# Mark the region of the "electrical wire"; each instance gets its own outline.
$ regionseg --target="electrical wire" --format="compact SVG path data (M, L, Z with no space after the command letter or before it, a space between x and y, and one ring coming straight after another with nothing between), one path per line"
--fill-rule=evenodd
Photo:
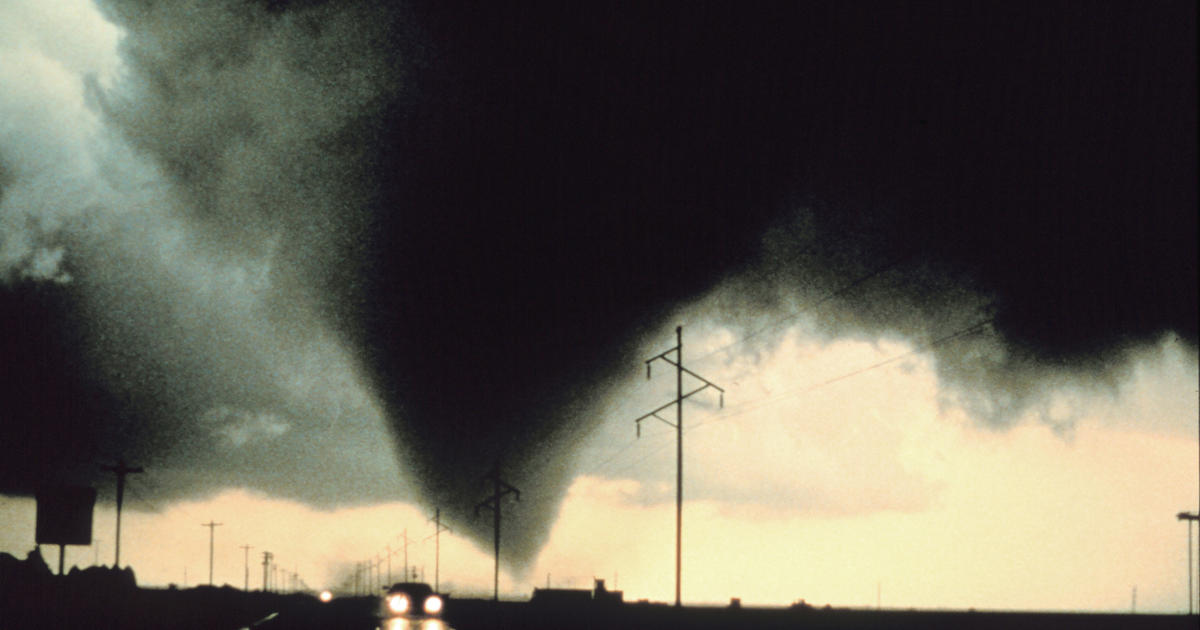
M915 249L910 251L828 293L816 301L776 320L734 341L710 351L691 360L699 362L719 354L726 353L732 349L768 332L779 329L793 321L804 313L814 311L835 298L846 294L868 282L896 268L911 258L916 253ZM621 447L593 468L603 471L607 465L621 456L637 442L634 440ZM573 440L571 444L576 445L591 436L605 422L598 422ZM792 260L812 250L811 247L792 257ZM839 378L847 378L854 374L848 374ZM740 416L749 410L736 413ZM707 423L694 426L692 429Z
M732 412L719 415L686 428L684 432L690 432L714 423L733 421L748 414L790 398L815 391L842 381L892 364L904 359L950 342L979 332L992 323L994 318L987 318L926 343L878 362L865 366L819 382L788 389L772 396L745 403L738 409ZM611 469L610 464L636 443L636 439L594 467L595 471L604 471L616 474L627 471L671 445L667 440L657 448L618 469Z
M813 303L799 308L792 312L775 320L771 323L757 329L739 339L714 349L700 356L690 359L697 362L703 361L715 355L725 353L734 348L760 336L765 333L779 329L788 324L807 312L813 311L835 298L850 292L869 281L890 271L911 258L915 252L911 251L904 255L892 260L886 264L856 278L845 285L828 293Z
M817 383L785 390L776 395L763 399L759 399L758 404L748 408L740 410L733 414L724 414L693 425L690 430L694 430L706 425L718 422L727 421L789 398L814 391L853 377L887 366L901 360L969 335L977 333L992 323L994 318L987 318L927 343L867 366L853 370Z
M726 353L732 349L768 332L780 329L805 313L813 311L835 298L845 294L901 265L914 256L917 250L909 250L902 255L875 269L854 279L841 287L828 293L816 301L776 320L736 340L693 359L691 361L699 362L721 353ZM606 422L600 421L571 439L567 447L572 449L592 436ZM620 456L636 444L636 439L621 447L599 464L596 468L601 468ZM812 251L815 246L811 246L789 257L786 262L790 262Z

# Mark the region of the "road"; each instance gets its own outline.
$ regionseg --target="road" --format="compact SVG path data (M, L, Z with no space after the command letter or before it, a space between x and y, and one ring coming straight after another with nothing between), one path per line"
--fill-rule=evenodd
M661 604L629 604L585 602L568 606L550 606L527 602L500 602L448 599L443 620L410 621L378 619L379 599L366 597L338 598L325 604L306 594L285 595L244 592L230 587L183 589L78 589L65 582L47 580L40 584L4 583L0 589L0 625L6 630L85 627L91 630L240 630L492 630L518 628L525 630L631 630L669 628L704 630L733 628L831 630L879 628L1014 628L1022 630L1059 630L1109 628L1196 629L1198 617L1182 615L1028 613L792 608L673 607Z

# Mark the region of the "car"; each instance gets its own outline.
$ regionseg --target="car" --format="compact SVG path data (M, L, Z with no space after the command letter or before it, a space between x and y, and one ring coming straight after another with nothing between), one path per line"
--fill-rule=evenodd
M445 598L434 592L430 584L419 582L400 582L388 587L382 601L382 609L384 618L405 618L409 619L432 618L441 617L445 604Z

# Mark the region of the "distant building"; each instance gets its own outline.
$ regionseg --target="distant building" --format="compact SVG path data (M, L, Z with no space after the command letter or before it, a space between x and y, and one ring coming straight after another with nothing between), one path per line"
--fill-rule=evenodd
M610 591L606 588L604 579L595 579L594 590L577 589L535 588L530 603L535 605L560 608L572 608L596 605L620 605L623 601L623 591Z
M585 606L591 604L592 596L590 591L583 589L535 588L530 603L542 606L565 607Z
M605 579L595 579L594 583L593 598L596 603L607 604L619 604L623 603L623 591L610 591L606 589L605 583Z

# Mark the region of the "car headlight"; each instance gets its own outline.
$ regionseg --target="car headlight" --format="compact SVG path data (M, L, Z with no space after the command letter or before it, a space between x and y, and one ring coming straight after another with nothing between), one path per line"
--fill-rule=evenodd
M402 614L408 611L410 604L408 597L404 595L395 595L388 598L387 603L390 610L395 613Z
M433 615L440 613L443 608L443 599L436 595L432 595L425 600L424 605L424 609L425 613Z

